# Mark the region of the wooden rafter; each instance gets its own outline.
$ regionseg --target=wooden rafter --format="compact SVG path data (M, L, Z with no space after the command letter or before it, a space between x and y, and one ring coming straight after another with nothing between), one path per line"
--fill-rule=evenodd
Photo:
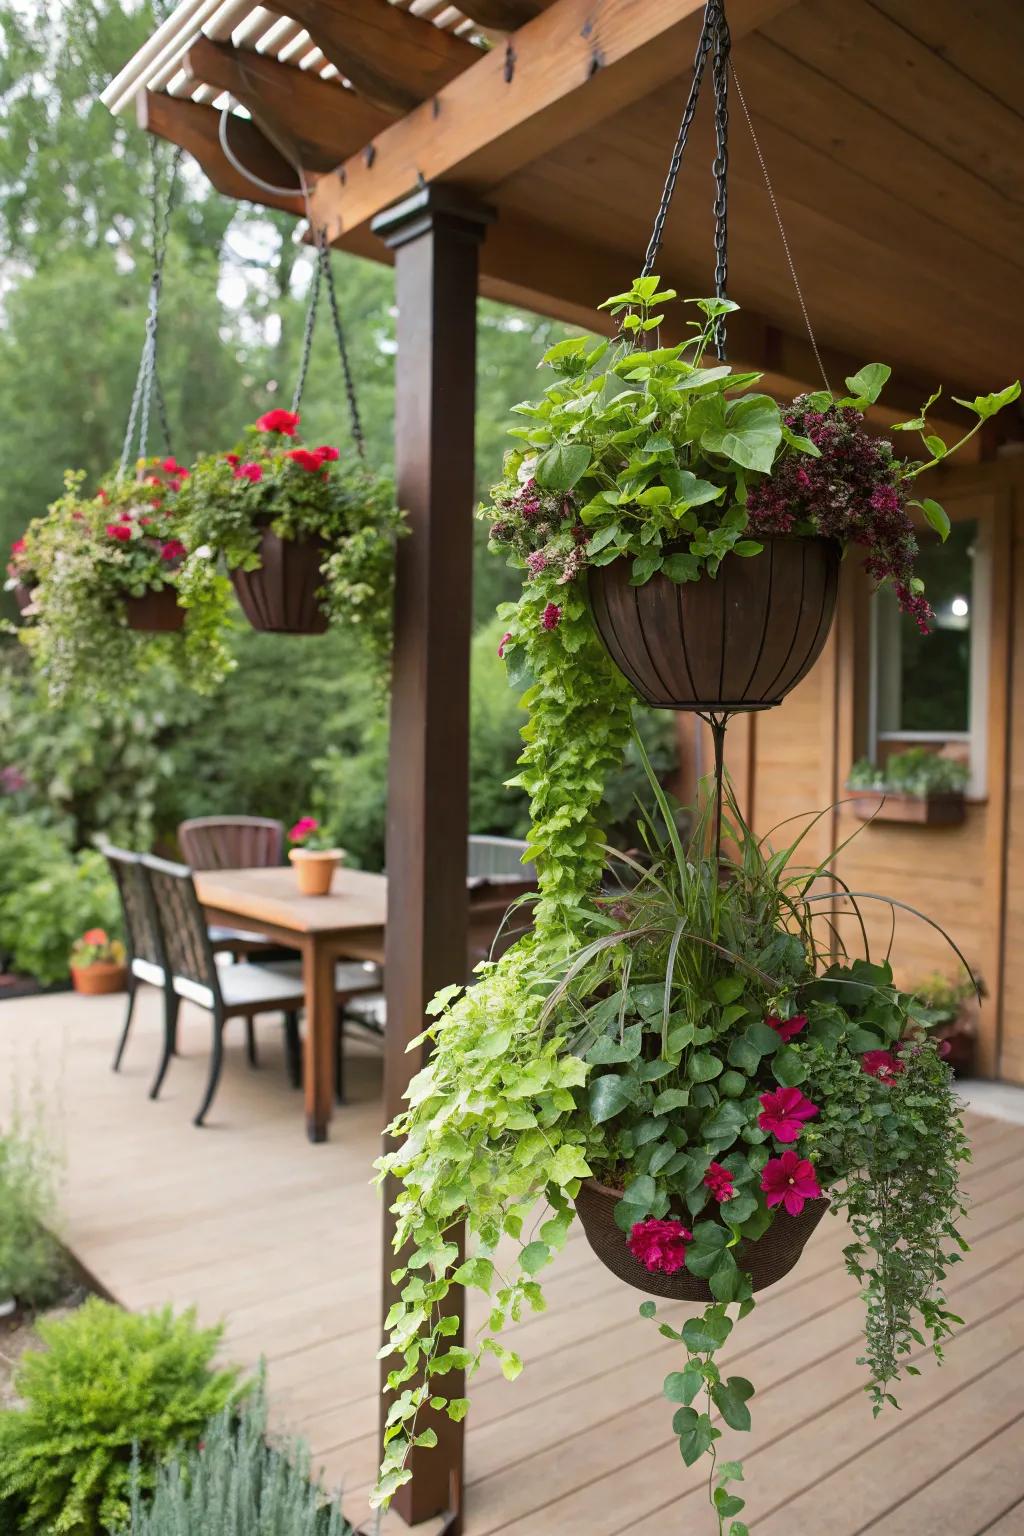
M548 7L553 0L466 0L459 7L465 15L483 27L503 31L514 31Z
M308 31L312 40L367 101L384 110L391 117L403 115L433 95L480 58L480 50L471 43L382 0L287 0L284 10Z
M425 182L452 180L476 192L486 192L519 168L686 71L700 29L703 0L608 0L597 10L591 0L559 0L515 34L508 49L492 49L427 102L376 137L370 153L348 159L338 174L324 177L316 192L316 218L335 236L366 221ZM729 21L735 40L763 23L795 0L733 0Z
M183 63L195 80L228 92L247 108L258 125L290 163L318 172L328 171L361 148L391 121L391 116L345 87L255 52L201 37L192 44Z
M306 212L302 195L273 194L259 189L238 172L223 153L219 137L221 113L215 109L157 92L142 91L136 99L138 123L141 127L182 147L195 158L218 191L233 199L252 201L298 215ZM240 162L270 186L286 187L295 182L295 171L255 123L233 116L230 126L230 145Z

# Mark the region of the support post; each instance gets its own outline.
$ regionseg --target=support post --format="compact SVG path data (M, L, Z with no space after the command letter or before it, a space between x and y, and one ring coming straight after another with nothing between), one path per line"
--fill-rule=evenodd
M411 535L398 543L387 838L388 906L386 948L385 1112L387 1121L400 1111L407 1082L423 1066L423 1051L407 1053L406 1046L424 1027L426 1003L440 987L467 978L467 886L469 677L472 587L476 309L479 247L489 215L441 186L426 188L376 219L373 228L395 253L397 321L395 436L398 503L408 512ZM447 1514L446 1530L457 1536L461 1523L464 1427L441 1416L430 1417L439 1441L433 1450L413 1452L413 1479L396 1494L394 1506L409 1525ZM394 1191L385 1188L383 1301L385 1318L395 1294L391 1282ZM458 1396L462 1389L453 1376L445 1377L446 1395Z

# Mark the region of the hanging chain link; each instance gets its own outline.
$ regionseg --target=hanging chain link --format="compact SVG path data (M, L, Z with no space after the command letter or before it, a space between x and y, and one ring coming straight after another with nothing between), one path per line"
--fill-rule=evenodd
M711 44L711 25L715 0L710 0L706 6L693 67L693 77L666 177L645 258L642 275L647 276L652 274L662 243L666 219L674 192L690 128L697 105L707 57Z
M169 166L166 187L161 197L160 157L155 140L150 140L152 174L150 217L150 240L152 263L143 347L133 393L119 467L119 478L126 476L138 428L137 459L145 458L148 444L151 407L155 397L166 448L171 453L170 431L165 401L158 373L157 353L160 301L170 221L178 174L183 152L180 147L176 148Z
M316 228L316 259L311 280L299 370L292 402L292 412L298 413L307 378L317 315L322 287L326 288L334 333L341 363L350 418L352 438L359 458L365 462L366 447L356 395L354 379L338 303L330 252L326 231L321 225Z
M299 368L292 399L292 412L298 415L304 391L309 366L317 312L319 303L322 269L318 254L312 273L308 298Z

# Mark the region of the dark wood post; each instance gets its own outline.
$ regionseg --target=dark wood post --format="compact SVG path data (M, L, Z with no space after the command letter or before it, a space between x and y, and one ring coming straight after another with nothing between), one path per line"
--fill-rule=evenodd
M467 889L469 670L472 594L476 308L479 246L489 215L441 186L426 189L374 220L373 228L396 253L397 331L395 435L398 499L408 514L411 533L398 548L387 837L388 905L386 952L387 1024L385 1066L385 1110L388 1121L401 1109L407 1081L423 1066L422 1052L406 1054L406 1044L423 1029L425 1004L440 987L465 978L467 969ZM452 1536L461 1528L463 1425L434 1416L438 1447L414 1454L413 1480L397 1494L394 1505L410 1525L447 1512ZM393 1219L385 1209L383 1279L385 1316L393 1298L391 1283ZM446 1395L460 1395L461 1385L446 1375Z

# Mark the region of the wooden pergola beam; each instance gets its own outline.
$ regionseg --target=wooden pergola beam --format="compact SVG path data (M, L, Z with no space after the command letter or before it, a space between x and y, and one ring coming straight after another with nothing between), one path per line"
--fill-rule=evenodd
M185 69L196 81L228 92L247 108L256 123L290 163L318 172L328 171L364 145L392 121L392 115L340 85L258 53L201 37L193 43L183 61Z
M516 30L549 6L553 0L466 0L458 7L466 15L482 27L507 32Z
M386 112L389 119L403 115L433 95L480 58L480 50L471 43L381 0L288 0L283 10L307 30L314 42L365 100Z
M186 99L174 98L159 92L141 91L136 98L137 119L140 127L181 147L194 157L216 189L233 200L250 201L297 215L305 214L305 204L301 194L270 193L257 187L237 171L224 154L219 139L221 112ZM295 170L255 123L233 116L230 125L230 144L240 163L269 185L283 188L295 183Z
M589 0L558 0L515 33L506 49L491 49L432 98L377 136L372 146L320 182L314 200L317 222L326 226L332 238L356 227L426 183L450 180L477 193L488 191L516 170L687 71L700 30L704 0L606 0L599 9ZM795 0L733 0L729 20L734 41L756 28Z

